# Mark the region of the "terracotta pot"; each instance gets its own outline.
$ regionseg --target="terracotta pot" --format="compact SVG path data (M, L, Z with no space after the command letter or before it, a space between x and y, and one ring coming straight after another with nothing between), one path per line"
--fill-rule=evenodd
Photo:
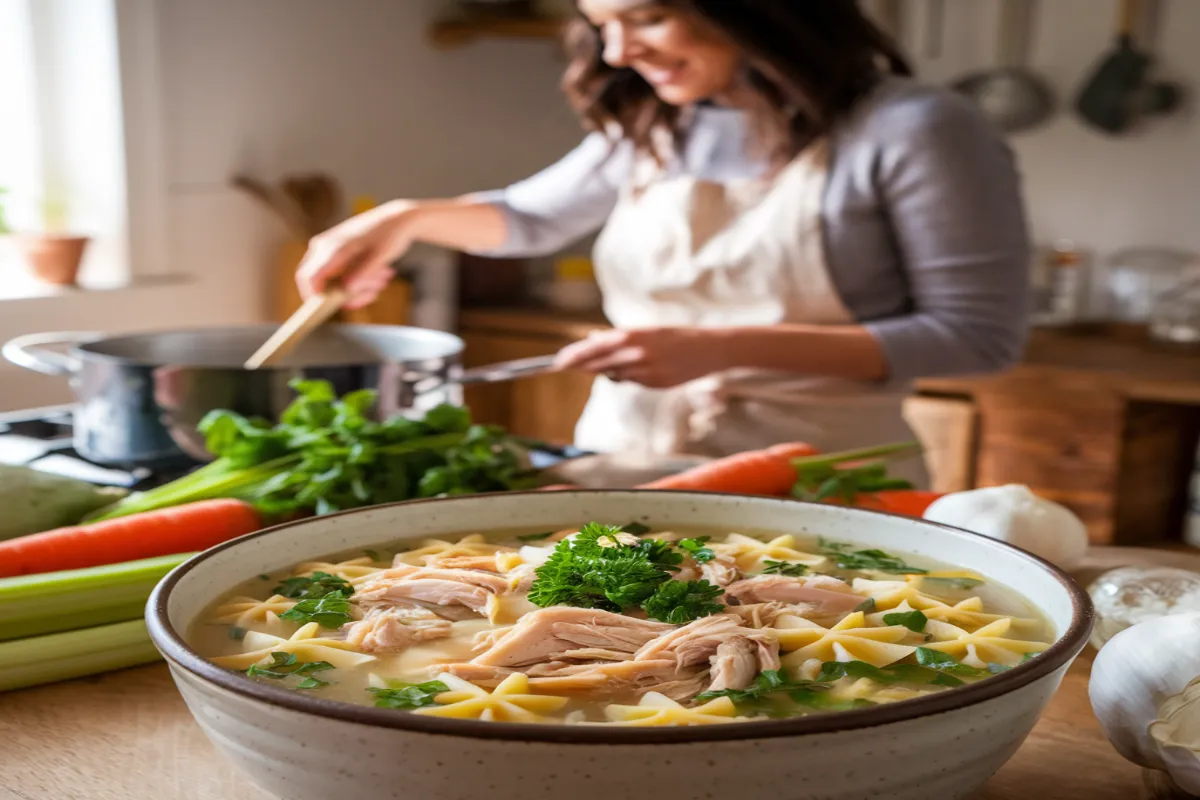
M17 234L12 237L14 245L24 258L32 274L40 281L53 285L67 286L75 285L84 252L89 241L89 237L77 236L64 236L45 234Z

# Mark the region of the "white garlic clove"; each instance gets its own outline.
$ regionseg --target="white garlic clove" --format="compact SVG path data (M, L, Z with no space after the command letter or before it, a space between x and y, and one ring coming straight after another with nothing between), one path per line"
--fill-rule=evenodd
M1184 761L1175 750L1200 744L1187 738L1194 727L1194 708L1182 700L1168 701L1182 695L1200 674L1200 612L1189 612L1145 621L1119 632L1100 649L1093 664L1089 686L1089 695L1093 710L1111 743L1124 758L1144 767L1168 772L1168 762L1177 763ZM1173 744L1164 745L1150 733L1150 727L1161 719L1166 724L1158 732ZM1181 717L1175 707L1182 703L1187 714Z
M1006 485L971 490L949 494L934 501L923 515L926 520L957 527L1008 543L1041 557L1067 571L1076 567L1085 559L1089 543L1086 527L1076 515L1064 506L1036 495L1025 485Z

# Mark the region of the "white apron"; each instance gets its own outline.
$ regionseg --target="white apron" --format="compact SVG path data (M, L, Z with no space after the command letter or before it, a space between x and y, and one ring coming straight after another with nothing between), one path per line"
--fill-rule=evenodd
M821 212L828 171L828 146L816 143L772 180L751 180L719 184L688 177L662 177L630 183L596 243L594 261L607 315L616 328L749 326L788 323L838 325L855 323L836 291L825 264ZM576 431L576 446L596 452L632 451L720 456L790 441L806 441L826 452L881 444L914 438L900 411L908 387L735 368L665 391L598 377ZM897 464L893 474L923 486L927 480L920 458Z

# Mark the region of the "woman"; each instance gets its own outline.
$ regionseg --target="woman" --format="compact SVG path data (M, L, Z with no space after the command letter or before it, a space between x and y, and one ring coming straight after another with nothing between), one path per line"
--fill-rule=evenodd
M306 295L343 273L354 307L370 302L390 278L389 264L416 240L497 257L548 253L603 227L593 256L612 329L563 349L557 366L599 375L577 431L577 444L586 449L724 454L790 440L806 440L828 451L910 438L900 407L914 377L998 371L1016 360L1024 345L1030 248L1012 152L977 110L956 95L916 83L893 43L849 0L780 3L776 0L581 0L568 38L573 58L563 82L568 96L592 133L578 148L548 170L502 191L445 201L397 201L350 220L314 240L297 276Z

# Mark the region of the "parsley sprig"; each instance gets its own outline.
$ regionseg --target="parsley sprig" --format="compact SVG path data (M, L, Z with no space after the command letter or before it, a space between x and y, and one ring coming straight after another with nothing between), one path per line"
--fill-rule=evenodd
M803 576L807 573L808 569L807 565L799 563L787 562L772 560L764 560L764 568L761 574L777 574L792 577L799 577Z
M834 560L838 568L859 571L875 571L896 574L925 574L927 570L911 566L899 558L879 549L851 550L852 545L832 541L821 538L819 542L818 553Z
M349 600L341 591L334 591L321 597L304 599L280 615L280 618L302 624L317 622L322 628L337 629L352 619Z
M716 553L710 548L706 546L712 537L705 536L694 538L686 538L678 542L677 546L689 554L698 563L706 563L711 561L716 558Z
M294 688L304 690L316 689L331 683L311 676L314 673L334 669L333 665L326 661L312 662L300 662L294 653L277 651L270 654L273 663L265 666L251 665L246 672L247 676L277 680L283 680L295 676L301 676L305 679L295 684Z
M335 592L340 592L345 598L355 593L350 583L342 578L322 571L316 571L310 576L302 576L290 577L283 580L273 589L273 593L292 599L314 599L324 597Z
M439 681L434 680L418 684L399 682L390 682L388 688L382 688L372 687L367 690L375 695L375 707L398 709L414 709L434 705L437 693L449 692L449 687Z
M705 581L673 581L685 553L666 541L639 538L619 527L590 523L582 527L578 536L558 543L547 562L536 570L536 577L528 597L530 601L541 607L560 605L600 609L617 613L640 607L654 619L680 624L721 611L723 606L713 601L724 591Z
M760 673L748 689L731 689L705 692L697 696L696 702L705 702L722 697L730 697L741 715L754 716L783 717L793 713L795 704L818 710L843 710L874 705L868 700L835 700L826 694L833 687L829 681L794 681L780 671L771 670Z

